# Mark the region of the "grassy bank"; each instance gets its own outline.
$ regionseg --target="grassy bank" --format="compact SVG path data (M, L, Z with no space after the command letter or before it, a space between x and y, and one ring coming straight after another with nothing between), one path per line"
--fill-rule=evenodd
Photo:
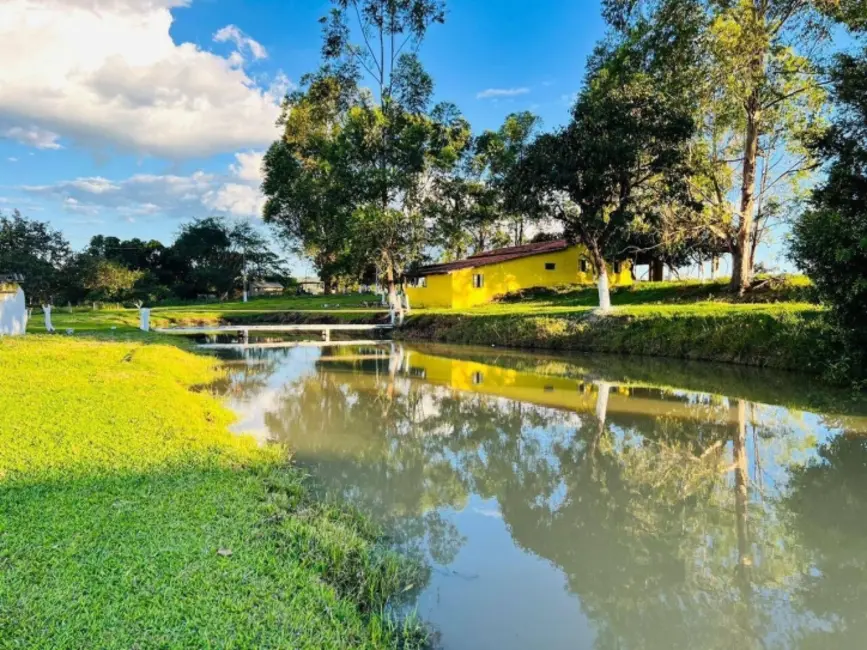
M763 305L759 304L736 305L713 303L696 303L687 305L675 305L619 307L610 316L598 317L588 308L558 308L503 311L499 308L470 310L463 313L428 313L411 316L398 336L407 340L421 340L478 345L645 355L734 363L818 373L826 371L836 352L834 337L819 308L804 304Z
M383 612L426 580L425 570L384 548L378 532L363 517L316 502L280 449L259 449L251 439L228 432L231 414L210 394L190 389L213 381L218 372L213 360L173 347L134 341L110 343L55 337L34 337L0 341L3 389L0 393L0 648L277 648L387 648L412 646L422 639L416 625L394 627Z

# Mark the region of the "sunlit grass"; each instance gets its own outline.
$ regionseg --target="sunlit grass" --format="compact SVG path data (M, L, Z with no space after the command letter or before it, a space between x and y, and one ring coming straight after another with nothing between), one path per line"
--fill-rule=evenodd
M227 432L233 415L210 393L190 390L219 376L214 360L168 345L153 345L154 336L109 343L57 335L0 340L0 588L0 648L130 648L179 647L250 648L410 648L424 639L417 625L395 626L382 612L408 586L424 583L424 570L383 547L377 530L363 517L314 501L297 471L286 465L283 450L259 447L249 438Z

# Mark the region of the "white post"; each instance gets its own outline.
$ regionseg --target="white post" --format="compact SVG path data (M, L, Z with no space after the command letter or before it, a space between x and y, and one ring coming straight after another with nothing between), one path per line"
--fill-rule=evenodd
M145 332L149 332L150 328L149 320L150 314L150 308L140 308L140 330Z
M403 293L403 299L406 313L409 314L411 310L410 301L409 297L407 293Z
M46 331L53 334L55 330L52 324L51 319L51 312L52 308L51 305L41 305L44 313L44 318Z
M390 323L393 327L395 324L396 318L396 314L395 310L394 305L391 305L389 309L389 313Z

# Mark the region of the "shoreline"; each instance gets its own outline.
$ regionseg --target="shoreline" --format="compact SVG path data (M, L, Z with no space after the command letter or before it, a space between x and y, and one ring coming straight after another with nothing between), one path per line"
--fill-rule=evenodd
M235 416L222 399L205 389L224 374L221 364L213 357L191 352L160 337L136 334L114 341L59 335L0 340L0 364L13 380L0 396L0 632L0 638L15 646L47 650L56 646L116 648L199 645L204 638L213 647L364 647L388 650L424 647L428 630L416 619L400 620L388 613L427 581L428 568L391 549L383 532L367 517L348 506L339 507L319 499L304 472L294 466L284 448L258 446L251 437L229 431Z

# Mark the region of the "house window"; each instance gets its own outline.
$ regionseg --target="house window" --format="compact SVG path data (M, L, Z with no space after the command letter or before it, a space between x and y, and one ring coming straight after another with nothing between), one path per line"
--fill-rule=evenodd
M556 269L556 264L554 263L545 263L545 269L548 271L552 271Z
M589 266L588 264L588 260L582 258L580 261L580 272L583 273L587 273L588 271Z
M410 377L425 379L426 377L426 369L419 367L413 367L411 366L409 371Z
M482 384L483 380L483 374L480 372L474 372L472 376L472 382L474 385L478 385Z
M613 268L614 273L616 274L620 274L621 272L622 266L621 262L615 262Z
M484 278L483 274L473 274L473 288L479 289L484 287Z
M420 277L410 278L408 282L409 287L414 288L423 288L427 287L427 279L425 275Z

